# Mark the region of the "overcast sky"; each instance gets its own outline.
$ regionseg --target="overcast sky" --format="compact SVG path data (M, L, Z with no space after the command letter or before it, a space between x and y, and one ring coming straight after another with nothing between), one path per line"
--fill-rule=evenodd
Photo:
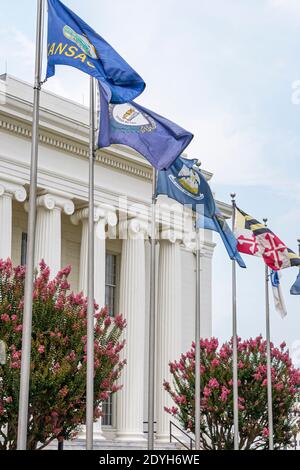
M66 4L74 10L115 47L146 81L147 89L137 101L175 121L196 135L188 150L189 156L200 158L204 168L214 173L212 185L218 199L230 202L229 192L236 191L238 206L258 219L268 216L270 228L293 249L297 250L297 239L300 235L300 94L300 25L300 0L154 0L65 0ZM0 0L0 72L6 72L27 81L33 81L36 0ZM264 301L264 265L260 259L247 256L247 270L238 270L238 309L239 333L244 338L265 332ZM231 266L220 240L215 236L217 244L214 260L213 288L214 294L213 335L225 340L231 335ZM283 271L283 284L289 317L282 321L271 304L272 337L277 344L285 339L293 351L295 360L300 367L300 297L289 296L289 289L297 274L296 267ZM88 77L73 68L59 67L56 76L47 83L45 88L84 104L88 103Z

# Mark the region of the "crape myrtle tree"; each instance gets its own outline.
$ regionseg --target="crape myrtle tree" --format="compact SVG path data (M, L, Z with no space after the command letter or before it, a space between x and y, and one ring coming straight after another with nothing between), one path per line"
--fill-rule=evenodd
M35 278L33 296L33 320L28 431L28 449L42 449L55 439L61 440L74 438L85 421L86 393L86 333L87 299L81 294L70 293L68 279L71 268L62 269L54 279L50 279L50 270L42 260ZM0 366L0 450L16 449L22 334L22 326L25 268L21 266L13 268L11 261L0 261L0 339L2 347ZM120 358L120 352L125 345L120 339L121 334L126 325L121 316L110 318L106 309L101 310L95 305L94 349L95 353L94 363L95 369L94 383L95 397L95 420L101 416L101 403L120 389L116 383L125 364Z
M218 340L214 338L201 341L201 441L203 449L209 450L234 449L233 412L232 353L232 342L228 342L219 347ZM240 449L267 449L269 432L268 427L267 392L267 372L266 341L260 336L255 339L244 341L238 340L239 414ZM299 431L299 419L295 417L294 410L299 399L300 385L300 370L294 368L285 343L281 343L280 348L276 348L271 343L274 429L274 449L284 448L293 444L295 434ZM174 402L174 407L164 409L178 420L181 425L187 432L195 433L195 344L193 343L190 351L181 355L180 360L169 364L173 381L173 385L165 381L164 388L171 396Z

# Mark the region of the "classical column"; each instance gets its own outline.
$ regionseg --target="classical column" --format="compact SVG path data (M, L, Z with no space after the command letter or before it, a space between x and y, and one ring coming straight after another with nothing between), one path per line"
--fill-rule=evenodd
M127 364L123 370L120 382L123 386L122 390L117 394L117 438L123 440L141 440L145 438L143 434L144 367L145 361L144 355L145 347L144 343L145 325L145 235L148 229L147 224L136 217L124 223L124 227L120 227L120 232L123 239L121 264L120 287L120 299L119 310L127 321L127 326L124 332L124 337L126 344L122 357L127 359Z
M202 313L201 316L201 338L208 338L212 336L212 260L216 244L206 235L201 249L201 271L205 274L200 276L200 308ZM211 237L211 231L208 236Z
M117 217L114 211L100 207L96 207L94 212L95 248L95 261L94 272L95 286L94 290L95 294L95 299L100 308L105 305L105 277L106 255L106 234L105 230L106 224L112 226L117 224ZM71 220L74 225L78 225L81 221L82 225L81 247L80 254L79 288L86 296L87 292L88 272L88 218L89 212L88 208L83 208L76 211ZM101 422L101 417L95 424L94 435L97 440L104 439Z
M19 202L24 202L26 198L26 192L25 188L21 185L12 181L4 179L0 179L0 259L4 259L11 258L12 254L12 203L13 199Z
M72 215L74 211L74 203L70 200L55 194L45 194L38 197L37 202L36 240L35 261L37 267L42 258L50 268L52 277L54 277L61 268L61 218L62 212L68 215Z
M112 226L117 224L117 217L114 211L100 207L96 207L94 215L95 229L95 299L101 309L105 304L105 274L106 252L106 234L105 230L106 224ZM88 259L88 208L83 208L76 211L71 220L74 225L78 225L81 221L82 225L81 247L80 254L79 288L86 295L87 291Z
M165 442L169 440L169 423L170 417L164 410L165 406L170 407L174 404L168 394L163 387L164 380L171 382L172 380L169 370L169 361L178 360L180 354L181 334L181 291L182 287L181 282L181 253L179 235L173 232L166 231L162 233L162 239L160 242L158 284L157 328L156 385L156 438L158 441Z

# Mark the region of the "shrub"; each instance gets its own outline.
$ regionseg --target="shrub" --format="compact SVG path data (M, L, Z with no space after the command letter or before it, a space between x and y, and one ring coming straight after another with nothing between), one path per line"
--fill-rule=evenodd
M50 270L42 260L34 282L33 303L33 317L28 434L28 449L40 449L48 445L52 440L73 439L85 422L86 392L86 331L87 299L81 294L70 293L68 279L71 268L67 267L59 272L54 279L50 280ZM10 260L0 262L0 338L6 346L6 363L0 366L0 449L16 449L20 373L21 359L23 303L25 272L25 268L21 266L13 268ZM121 362L119 354L125 344L119 340L126 323L121 316L111 319L105 309L99 310L95 304L94 350L95 354L94 362L95 370L94 385L95 393L95 420L100 416L102 402L119 389L116 382L126 361Z
M225 343L219 348L218 340L213 338L209 340L201 340L201 441L203 448L208 450L225 449L233 449L233 398L232 375L232 343ZM258 338L238 342L239 414L240 449L268 449L268 444L267 381L266 354L266 343L260 335ZM293 418L293 411L300 392L300 371L293 367L286 345L282 343L279 349L271 345L272 365L273 403L274 427L274 448L282 448L291 444L293 436L299 429L299 424ZM190 351L181 355L181 359L170 364L170 369L173 379L173 386L165 382L164 387L174 401L174 406L166 411L178 419L184 429L194 433L195 429L195 343Z

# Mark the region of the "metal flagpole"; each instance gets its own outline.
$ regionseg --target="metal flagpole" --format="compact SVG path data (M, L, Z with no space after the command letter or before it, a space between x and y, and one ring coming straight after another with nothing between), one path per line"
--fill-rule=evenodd
M36 47L35 60L35 71L34 90L33 113L30 181L28 228L27 263L25 282L23 319L22 346L21 369L19 401L18 428L17 447L18 450L26 450L27 446L28 413L29 395L30 369L31 344L32 324L32 299L34 268L35 242L36 216L37 175L38 165L39 122L40 93L41 89L43 28L44 16L44 0L37 0L37 7Z
M87 322L87 360L86 383L86 450L93 450L93 434L94 412L94 167L95 145L95 79L90 76L90 117L89 148L89 194L88 243L88 287L87 291L88 297Z
M195 450L200 450L201 440L200 442L201 434L201 375L200 371L201 363L201 350L200 346L201 332L201 327L200 323L201 315L201 249L200 230L196 228L196 300L195 323ZM201 167L201 163L199 160L196 165L199 169ZM204 216L204 213L197 216Z
M266 313L266 331L267 353L267 387L268 409L268 420L269 442L269 450L274 450L273 435L273 417L272 394L272 386L271 363L271 357L270 324L270 317L269 294L269 269L267 265L265 265L265 291ZM265 226L267 226L267 218L263 219Z
M154 409L155 403L155 349L156 305L156 202L157 198L156 194L157 172L155 168L153 168L152 185L152 203L151 236L150 241L151 245L150 276L150 301L149 324L149 363L148 386L148 450L154 450L154 421L155 413Z
M200 450L201 424L201 376L200 372L201 362L201 356L200 339L201 335L200 320L201 309L200 304L201 300L200 293L200 284L201 276L200 272L201 268L201 251L200 232L198 228L196 231L196 297L195 332L195 450Z
M237 307L236 290L237 292L236 283L236 263L234 259L232 262L232 320L233 342L233 403L234 425L234 450L239 450L239 421L238 398L238 352L237 329ZM236 204L235 200L236 194L231 194L233 215L232 216L232 230L234 233L235 226L235 222Z

